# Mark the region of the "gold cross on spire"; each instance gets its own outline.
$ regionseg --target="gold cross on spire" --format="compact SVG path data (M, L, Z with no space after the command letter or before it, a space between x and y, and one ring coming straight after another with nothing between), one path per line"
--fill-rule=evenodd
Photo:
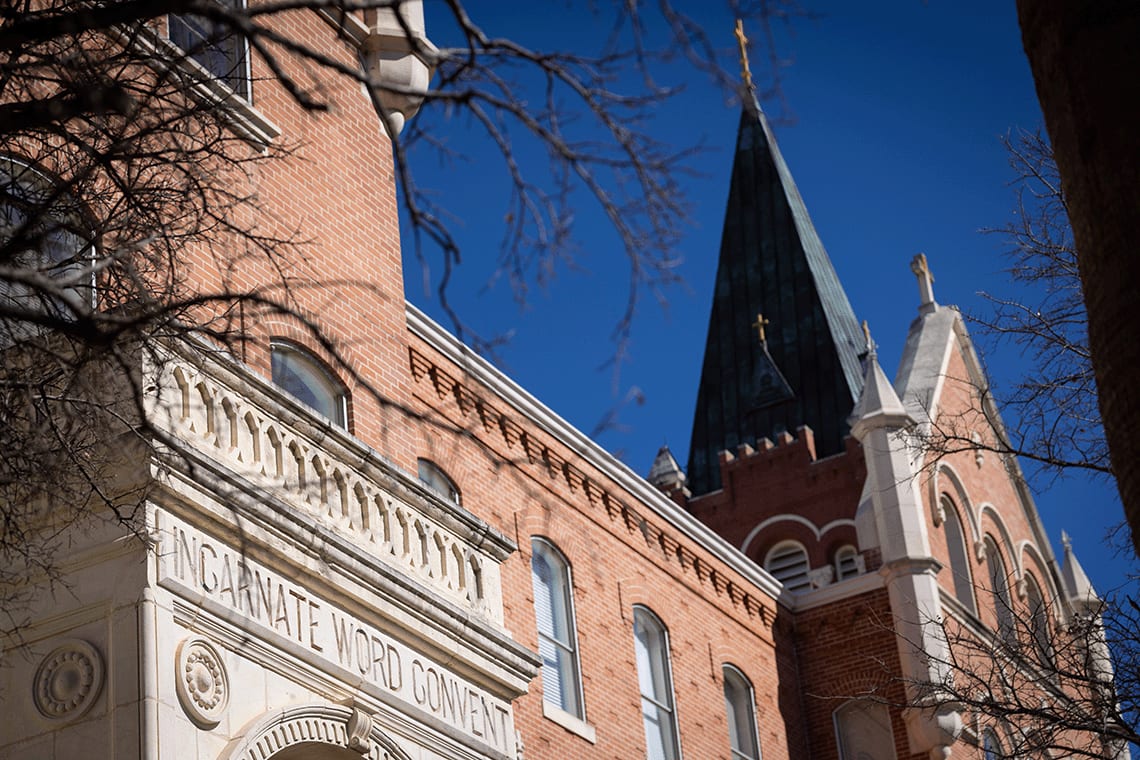
M929 278L930 282L934 282L934 278L929 268L927 258L924 253L919 253L912 259L911 266L912 271L915 275Z
M735 26L735 35L738 41L740 53L740 62L742 73L743 82L747 90L750 91L754 89L747 52L747 45L749 41L744 32L742 19L737 18Z
M770 322L770 320L764 318L762 314L758 312L756 321L751 324L752 327L757 329L759 339L762 344L766 344L766 335L765 328Z
M868 322L867 320L862 320L862 329L865 339L865 346L867 351L870 352L874 350L874 344L871 335Z
M920 307L931 307L934 302L933 286L934 278L930 270L925 254L919 253L912 258L911 265L911 269L918 279L920 294Z

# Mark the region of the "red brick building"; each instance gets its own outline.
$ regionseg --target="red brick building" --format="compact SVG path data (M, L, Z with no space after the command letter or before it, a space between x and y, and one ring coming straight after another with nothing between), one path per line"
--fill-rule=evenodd
M17 711L0 734L0 752L44 757L375 758L900 758L977 757L1005 731L917 686L943 678L946 620L981 636L1002 630L1009 612L1046 604L1046 626L1061 626L1087 589L1070 553L1061 572L1014 459L970 450L930 450L941 433L986 441L1001 422L984 395L985 381L960 314L935 302L925 259L914 260L920 293L898 375L889 383L850 307L759 107L743 109L688 472L664 449L647 480L630 470L404 300L394 177L386 129L398 128L415 103L379 104L348 82L330 83L333 113L306 113L254 56L247 93L225 104L251 143L288 142L294 152L247 175L265 227L303 230L306 256L289 275L299 314L243 320L240 356L215 356L204 343L163 347L164 362L144 367L160 390L148 408L177 451L138 476L155 480L146 518L156 549L109 525L75 539L70 599L33 606L26 661L0 673L0 689ZM403 37L381 18L338 18L302 10L286 16L290 34L348 66ZM268 262L250 258L220 271L210 250L190 250L184 261L186 281L205 292L223 280L251 288L277 282Z

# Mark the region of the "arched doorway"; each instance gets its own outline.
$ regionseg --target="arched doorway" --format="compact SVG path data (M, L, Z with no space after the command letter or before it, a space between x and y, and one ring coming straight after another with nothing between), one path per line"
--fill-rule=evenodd
M258 718L222 756L222 760L410 760L410 756L389 736L376 726L370 714L357 708L327 704L312 704L280 710Z

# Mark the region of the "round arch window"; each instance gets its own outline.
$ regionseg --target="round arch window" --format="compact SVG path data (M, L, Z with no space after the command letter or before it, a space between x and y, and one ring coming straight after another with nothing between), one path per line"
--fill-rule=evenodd
M271 346L271 370L273 383L333 422L337 426L347 430L347 394L343 387L311 354L292 344L282 341L272 341Z

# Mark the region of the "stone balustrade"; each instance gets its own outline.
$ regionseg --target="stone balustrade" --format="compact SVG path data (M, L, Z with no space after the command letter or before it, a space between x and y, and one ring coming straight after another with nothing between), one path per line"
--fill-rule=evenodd
M258 393L257 382L226 382L226 376L243 370L229 367L212 372L209 362L200 367L171 356L158 367L158 399L152 414L158 426L292 506L312 516L318 524L326 526L469 611L501 624L499 562L429 515L434 510L459 508L442 501L426 508L417 507L414 487L402 498L332 452L340 446L322 445L297 428L317 430L326 441L343 437L360 449L364 446L324 424L314 412L310 421L294 409L282 414L273 393ZM374 454L372 467L391 469ZM291 426L282 421L296 418L304 424Z

